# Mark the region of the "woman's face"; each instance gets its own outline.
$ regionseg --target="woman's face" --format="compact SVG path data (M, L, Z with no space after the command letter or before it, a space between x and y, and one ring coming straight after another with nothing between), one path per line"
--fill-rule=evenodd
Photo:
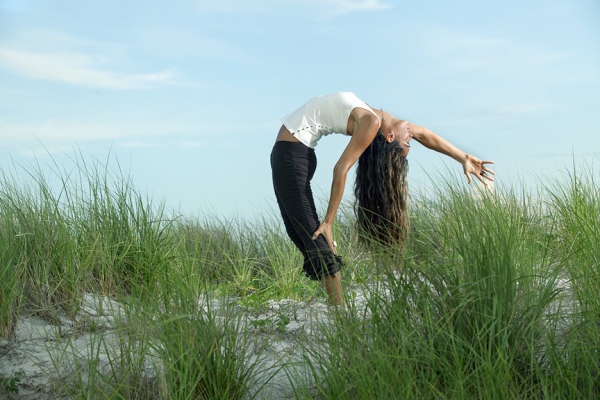
M386 134L386 140L390 143L395 141L404 148L403 157L407 157L410 150L410 141L412 138L412 134L410 133L408 121L398 120L390 126L390 130Z

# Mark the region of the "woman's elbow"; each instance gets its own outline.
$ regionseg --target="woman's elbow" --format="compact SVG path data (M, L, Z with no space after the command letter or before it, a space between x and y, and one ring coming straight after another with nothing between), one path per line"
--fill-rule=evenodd
M349 170L349 168L343 163L341 163L337 162L333 169L333 175L335 180L336 177L341 178L345 178Z

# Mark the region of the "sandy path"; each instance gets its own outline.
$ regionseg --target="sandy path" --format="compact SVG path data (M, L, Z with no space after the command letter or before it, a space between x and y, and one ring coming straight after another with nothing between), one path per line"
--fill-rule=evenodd
M63 383L86 376L90 359L97 360L99 369L110 367L110 362L116 358L107 349L119 347L119 336L115 328L115 320L123 310L120 304L103 296L86 294L80 312L74 321L63 317L57 317L53 323L35 316L24 316L19 319L14 339L7 341L0 338L0 383L11 384L13 389L0 390L0 398L25 400L32 399L58 399L53 382ZM253 345L249 350L248 360L259 364L254 385L258 394L256 399L289 399L293 393L288 375L293 373L296 379L311 379L304 362L302 343L323 343L318 323L328 323L329 308L320 302L300 302L292 300L269 301L260 311L238 308L242 316L241 322L244 330L251 336ZM148 362L148 379L152 379L155 374ZM217 310L221 300L215 300ZM285 371L279 367L286 364Z

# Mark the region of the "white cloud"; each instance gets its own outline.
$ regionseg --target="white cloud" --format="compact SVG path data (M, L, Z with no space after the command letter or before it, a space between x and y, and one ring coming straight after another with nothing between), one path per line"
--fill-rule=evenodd
M575 56L574 52L552 50L542 48L518 41L513 38L472 36L467 34L449 31L432 29L425 43L431 55L448 67L463 71L479 69L486 69L505 73L511 70L518 70L529 69L554 64Z
M199 11L207 13L250 13L277 12L281 13L292 12L296 9L291 7L294 6L300 8L317 9L331 15L336 15L359 11L375 11L390 8L390 4L384 3L379 0L256 0L252 1L244 0L199 0L194 4Z
M489 101L479 102L474 109L458 117L453 123L458 124L472 123L474 118L481 119L490 119L495 120L499 118L503 120L507 120L507 118L511 118L527 116L528 117L538 114L561 110L564 112L565 109L571 108L570 104L561 103L561 104L549 102L539 102L523 100L518 100L514 99L509 102L496 99L488 99Z
M522 102L520 103L500 106L495 113L502 116L512 116L529 115L545 111L557 110L562 107L564 108L564 104L559 105L557 104L547 102L531 103L524 103Z
M124 142L120 142L116 144L118 147L133 148L154 148L159 147L159 144L155 143L140 141L128 141Z
M122 129L116 129L104 126L72 123L66 123L53 120L50 120L45 122L37 124L0 124L0 141L7 142L27 142L33 140L37 140L42 143L47 143L59 141L69 141L76 142L106 140L115 140L127 136L127 132Z
M392 7L388 4L384 4L377 0L363 0L359 1L347 0L330 0L326 1L315 1L312 3L319 4L327 4L331 7L338 13L347 13L357 11L373 11L386 9Z
M0 142L11 152L34 157L46 156L60 152L67 153L71 150L73 145L98 146L104 147L108 145L128 149L170 147L183 149L198 148L204 144L196 139L200 132L213 132L213 128L195 124L179 123L172 121L145 121L141 122L129 121L124 123L116 122L107 126L101 123L51 120L39 123L23 124L0 124Z
M219 59L248 62L253 58L242 50L211 37L200 35L195 31L173 28L151 27L153 28L143 30L140 35L141 41L148 51L161 56L209 59Z
M203 142L195 141L181 141L178 143L178 147L183 149L196 148L201 147L203 144Z
M168 83L173 81L176 72L172 69L146 74L136 74L108 71L97 67L95 58L85 53L69 52L42 52L18 50L0 46L0 64L18 74L36 79L64 82L72 84L113 89L130 89L143 87L149 83Z
M41 159L51 157L55 156L53 155L65 154L70 150L66 147L55 146L47 147L40 146L19 152L20 155L29 158L37 159Z
M181 149L190 149L197 148L201 147L203 143L198 141L188 141L184 140L178 141L168 140L160 143L156 142L140 141L120 141L115 143L115 147L132 148L159 148L175 147Z

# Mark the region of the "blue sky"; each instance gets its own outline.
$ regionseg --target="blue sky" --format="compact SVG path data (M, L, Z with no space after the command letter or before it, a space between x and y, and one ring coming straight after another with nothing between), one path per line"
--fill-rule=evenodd
M497 185L535 184L540 176L558 177L574 160L597 163L600 152L600 3L596 0L443 1L339 0L238 0L150 1L0 0L0 168L10 169L14 162L68 165L74 154L104 160L109 153L130 174L136 187L186 214L212 214L250 218L276 210L270 177L269 154L282 117L313 96L338 91L351 91L370 104L433 130L467 152L496 162ZM458 163L414 144L409 158L411 189L418 190L432 184L426 175L459 176L462 171ZM336 134L321 141L317 149L319 165L314 181L316 196L323 202L327 199L333 167L348 139ZM351 200L352 176L347 185L345 200Z

